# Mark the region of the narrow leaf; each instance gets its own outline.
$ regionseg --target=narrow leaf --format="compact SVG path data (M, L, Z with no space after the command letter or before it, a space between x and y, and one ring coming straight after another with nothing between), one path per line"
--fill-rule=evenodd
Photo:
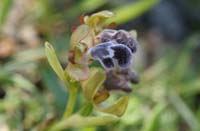
M164 110L166 106L165 104L157 104L154 108L152 112L149 114L146 115L148 116L146 120L145 118L144 124L144 128L143 131L155 131L157 128L158 122L161 114Z
M57 77L53 71L49 66L47 68L44 64L43 66L40 66L40 70L39 70L41 74L41 77L42 81L46 88L52 92L53 96L55 99L56 108L60 111L58 112L61 113L64 111L67 99L67 95L66 91L62 86L62 85L59 81Z
M118 24L124 23L132 19L134 19L142 14L146 11L150 9L161 0L139 0L141 1L131 3L127 5L121 7L113 11L116 15L117 13L116 17L114 17L108 20L108 23L113 22L113 21L117 23Z
M1 2L2 6L1 4L0 8L1 6L0 11L0 29L1 27L5 21L10 9L11 9L13 1L14 0L2 0Z
M60 62L59 62L54 49L47 41L45 44L45 52L49 63L53 69L59 77L61 80L65 82L66 80L64 71L60 64Z
M200 125L199 127L200 124L193 113L188 107L178 94L174 91L171 91L169 95L169 99L172 104L176 110L180 115L187 123L189 126L191 130L195 130L196 131L200 129Z

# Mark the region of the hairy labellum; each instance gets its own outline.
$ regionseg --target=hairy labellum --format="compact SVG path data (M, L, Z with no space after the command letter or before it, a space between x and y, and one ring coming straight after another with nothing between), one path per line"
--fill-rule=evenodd
M114 51L110 50L110 46L114 43L110 42L105 42L107 43L103 43L96 46L90 49L89 52L92 56L94 59L102 59L108 57L113 57L113 52Z
M132 37L130 33L124 30L120 30L118 31L116 30L106 29L104 30L99 34L100 42L104 43L102 42L114 41L118 44L122 44L128 46L126 47L130 48L131 52L134 53L136 52L137 48L137 41L136 39Z
M126 68L127 67L131 64L131 59L132 55L130 49L129 49L125 46L119 45L117 45L110 48L114 50L114 54L113 58L117 60L117 64L121 67L122 67Z
M108 42L102 43L98 45L97 45L89 50L89 54L93 57L92 58L99 61L105 69L111 69L115 67L126 68L130 66L132 60L132 55L131 51L127 46L120 44L119 44L114 41L110 41Z

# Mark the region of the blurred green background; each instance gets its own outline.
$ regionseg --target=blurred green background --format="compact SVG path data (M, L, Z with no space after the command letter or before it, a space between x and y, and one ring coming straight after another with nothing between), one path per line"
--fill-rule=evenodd
M92 127L76 129L71 130L86 131L199 131L200 119L200 37L200 2L196 0L98 0L1 0L0 3L0 131L23 131L36 130L61 116L64 110L68 94L63 85L52 70L47 62L44 52L44 42L48 41L53 44L63 66L66 67L68 54L69 40L71 32L71 27L79 25L79 16L84 15L91 14L98 11L107 10L113 11L117 15L111 21L117 22L117 29L124 29L129 30L136 29L138 33L139 48L134 59L134 68L138 73L140 77L140 84L132 86L133 92L129 94L130 98L128 109L119 122L105 126L99 127ZM79 92L80 99L77 102L76 109L78 109L82 100L81 92Z

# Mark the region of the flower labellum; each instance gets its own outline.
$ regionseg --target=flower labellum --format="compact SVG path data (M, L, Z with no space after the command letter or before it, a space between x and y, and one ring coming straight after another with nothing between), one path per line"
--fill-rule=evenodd
M132 53L130 49L126 46L118 43L114 41L108 41L110 42L105 42L95 46L94 47L90 49L88 53L92 56L92 58L99 61L104 68L109 70L110 69L116 68L118 67L122 68L126 68L130 66L132 57Z

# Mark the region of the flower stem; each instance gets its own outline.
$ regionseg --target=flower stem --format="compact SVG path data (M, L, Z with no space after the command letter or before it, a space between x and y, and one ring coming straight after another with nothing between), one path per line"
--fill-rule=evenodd
M62 119L66 119L67 118L72 114L75 104L77 93L77 87L74 87L73 90L70 91L69 96L68 103L67 103L65 111L63 116Z

